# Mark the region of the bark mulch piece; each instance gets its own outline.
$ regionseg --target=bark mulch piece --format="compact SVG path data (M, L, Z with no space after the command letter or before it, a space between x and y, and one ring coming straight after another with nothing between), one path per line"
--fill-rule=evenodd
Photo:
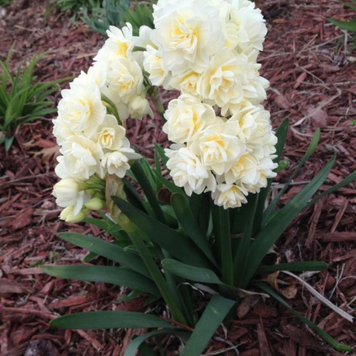
M57 153L50 120L43 120L19 128L15 134L15 142L8 156L0 146L0 355L122 355L133 334L142 334L144 330L82 331L67 331L52 329L48 322L56 316L75 312L101 310L121 310L144 311L145 301L139 298L124 303L120 303L120 297L128 293L126 289L102 284L55 279L42 273L40 266L48 263L71 264L80 263L86 252L57 238L57 232L69 230L106 238L97 228L83 224L66 224L58 220L59 211L51 194L53 184L57 181L54 170ZM326 21L329 16L349 21L354 15L351 10L343 7L341 1L329 0L302 1L268 0L260 3L266 16L269 32L261 58L262 74L272 83L265 106L270 111L275 128L288 116L292 124L284 157L289 163L289 167L278 175L274 184L275 193L288 178L305 152L316 127L321 129L321 141L315 153L302 170L281 203L287 202L309 182L333 154L337 152L337 161L321 191L341 181L356 168L356 128L351 124L356 118L355 52L350 42L346 48L341 39L343 33ZM307 281L320 293L352 315L356 294L356 259L355 255L356 187L354 183L321 200L292 223L275 249L274 259L284 262L320 260L329 263L329 269L321 273L307 274ZM42 81L77 75L88 68L95 53L105 40L80 22L70 23L65 15L52 12L45 18L48 1L16 0L7 10L0 10L0 55L3 59L11 45L15 41L12 69L29 62L34 55L48 51L48 55L40 62L35 71ZM312 356L339 355L282 307L270 299L263 299L257 295L246 297L236 311L237 317L228 330L220 328L206 350L206 355L275 356ZM356 342L355 327L326 307L290 277L280 273L275 281L288 300L291 306L313 321L339 341L354 346ZM128 122L128 131L132 144L151 160L154 142L167 147L167 137L161 130L161 120L157 118ZM168 93L163 96L166 104L175 93ZM176 355L168 349L166 355ZM280 281L289 284L287 289ZM96 260L100 265L106 261Z

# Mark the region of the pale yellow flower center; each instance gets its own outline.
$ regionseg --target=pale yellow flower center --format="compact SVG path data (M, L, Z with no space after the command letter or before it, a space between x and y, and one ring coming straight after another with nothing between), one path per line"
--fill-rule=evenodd
M109 127L110 128L104 128L99 134L98 143L104 148L111 148L113 144L115 137L115 131L114 129Z

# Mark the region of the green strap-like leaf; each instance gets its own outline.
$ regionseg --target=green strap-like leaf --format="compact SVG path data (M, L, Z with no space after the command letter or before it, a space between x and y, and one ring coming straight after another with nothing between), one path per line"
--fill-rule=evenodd
M287 309L296 317L305 323L322 338L334 348L339 351L353 351L353 348L338 342L334 339L328 334L298 312L293 309L282 297L269 286L264 283L253 283L258 287L273 297Z
M248 267L249 263L248 258L248 254L250 246L250 242L252 235L254 224L254 220L255 214L259 200L259 195L254 193L249 199L249 203L250 209L247 214L246 210L242 210L245 220L244 229L241 241L239 241L235 257L234 258L234 284L236 287L240 287L245 271Z
M230 286L234 284L232 246L230 228L230 224L229 211L221 207L214 205L212 208L213 224L214 232L216 240L216 245L220 259L220 262L222 270L222 278L223 282Z
M259 199L258 204L256 210L254 221L254 227L253 234L257 233L260 229L262 224L262 220L265 203L273 180L271 177L268 181L267 187L262 189L259 194ZM276 146L276 157L273 161L278 164L280 161L286 141L288 132L289 124L289 119L285 119L278 129L276 135L278 140Z
M343 21L331 18L328 18L328 22L329 21L341 29L353 32L356 32L356 20L347 21Z
M249 261L248 269L245 274L241 288L245 288L264 257L272 247L288 226L298 215L302 211L305 209L309 201L326 179L335 161L335 155L310 183L295 197L283 208L276 213L266 224L256 237L254 242L251 245L248 261Z
M277 196L269 205L266 209L263 214L263 219L262 223L264 224L268 219L270 215L273 211L275 207L284 193L288 188L293 180L297 175L305 163L310 157L314 152L316 148L319 141L320 135L320 129L317 129L311 141L308 149L299 163L297 167Z
M161 177L157 171L154 171L155 175L157 176L157 180L164 186L173 194L174 193L180 194L186 197L183 190L175 185L173 183L162 176Z
M137 191L137 189L133 187L133 186L127 179L123 178L122 180L124 184L126 196L127 196L127 201L128 201L139 209L146 212L146 210L144 202L140 195Z
M107 329L116 328L114 329L125 328L166 328L175 329L176 327L161 319L153 315L145 314L136 312L118 311L100 311L96 312L86 312L63 316L55 319L51 321L50 326L62 329L70 329L74 330L79 329L90 330Z
M76 233L65 232L58 234L60 238L75 245L97 254L113 261L119 263L136 271L147 277L151 278L151 276L143 262L140 257L136 254L111 243L108 243L98 239L88 236Z
M169 308L172 314L173 318L177 321L181 323L186 324L187 322L181 310L178 299L174 292L170 289L168 284L149 252L143 241L146 236L142 236L142 232L137 229L137 231L133 231L129 233L131 239L140 255L157 286L162 296Z
M211 267L211 264L200 249L188 238L182 234L161 223L152 217L148 215L131 205L121 198L113 196L112 199L125 215L155 243L167 251L173 256L189 264L200 267Z
M136 338L132 341L130 343L126 349L124 355L125 356L136 356L137 353L141 345L148 339L152 337L167 335L171 334L176 335L183 339L187 339L191 334L192 333L175 330L165 328L165 329L153 331L144 334Z
M217 295L215 295L211 300L207 306L203 314L198 322L192 335L189 339L181 355L182 356L200 356L206 347L214 333L219 326L223 321L236 302Z
M157 296L162 296L152 280L136 272L116 267L105 266L69 265L58 265L56 266L43 266L42 269L45 273L55 277L85 281L108 283L111 284L124 286Z
M176 214L177 219L182 227L188 235L193 241L205 254L209 260L213 263L215 267L219 268L216 262L211 249L208 241L205 235L201 230L199 224L195 221L187 200L183 195L179 194L173 194L171 197L171 204Z
M155 147L155 152L159 152L157 153L159 154L161 159L165 165L167 164L168 160L167 156L166 156L163 148L155 143L154 145Z
M330 194L347 185L354 181L356 178L356 171L355 171L352 173L341 182L335 185L329 189L323 192L310 201L307 205L307 207L309 207L313 205L320 199Z
M258 268L256 272L256 275L260 275L264 274L273 273L277 271L303 272L312 271L320 271L325 270L328 268L328 264L324 262L312 261L311 262L307 261L308 262L299 262L283 263L270 266L263 266Z
M134 174L144 193L147 199L151 206L155 216L161 223L166 223L166 221L160 205L157 198L155 188L155 183L154 186L152 181L151 183L141 164L145 161L139 160L134 163L131 167L131 170Z
M172 273L182 278L196 282L204 283L219 284L223 284L215 273L215 272L209 269L196 267L189 265L183 263L172 259L166 259L162 261L163 267Z

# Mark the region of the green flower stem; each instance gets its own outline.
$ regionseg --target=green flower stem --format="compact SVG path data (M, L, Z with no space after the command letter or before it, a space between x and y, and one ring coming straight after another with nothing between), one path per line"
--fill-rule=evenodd
M182 314L179 302L170 289L165 279L151 256L142 239L142 235L141 231L137 230L132 224L134 231L127 232L135 247L139 253L142 259L150 273L158 288L164 300L168 306L172 314L174 320L187 326L187 322L183 314Z
M219 254L220 256L220 261L222 269L222 281L229 286L233 286L234 282L233 267L233 261L231 241L229 211L224 209L223 207L219 207L213 204L212 210L213 216L213 227Z
M165 110L160 96L160 92L158 87L155 87L153 91L152 90L151 98L154 104L157 111L161 117L164 123L166 120L164 116Z
M109 109L116 118L117 120L119 125L122 125L122 122L120 118L119 113L116 106L114 102L105 95L102 92L101 97L102 101L103 101L105 106Z

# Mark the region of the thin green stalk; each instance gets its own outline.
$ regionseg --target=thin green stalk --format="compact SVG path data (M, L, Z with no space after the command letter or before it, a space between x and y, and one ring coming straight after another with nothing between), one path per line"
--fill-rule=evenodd
M213 220L214 232L219 253L220 257L220 261L222 269L222 281L229 286L233 286L234 281L233 268L233 261L231 240L229 211L224 209L225 208L214 205L212 209L213 215Z
M155 106L157 111L161 117L164 123L166 120L164 116L165 110L160 96L160 92L158 87L155 87L152 92L151 97L152 100Z

